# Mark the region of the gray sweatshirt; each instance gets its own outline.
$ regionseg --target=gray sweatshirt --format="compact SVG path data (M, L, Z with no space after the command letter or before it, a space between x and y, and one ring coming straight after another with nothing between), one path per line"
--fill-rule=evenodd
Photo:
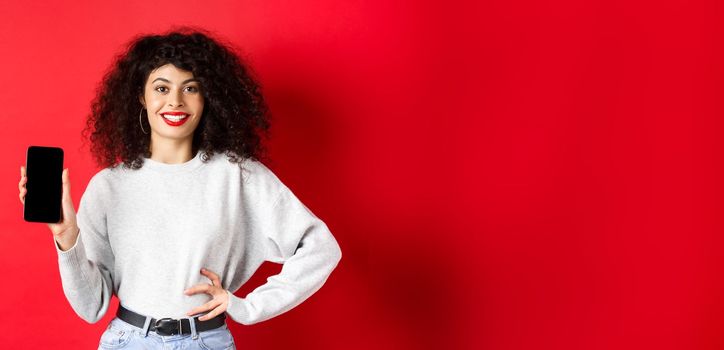
M197 284L211 282L199 272L202 266L217 274L230 298L227 315L236 322L247 325L267 320L293 308L315 293L324 283L341 258L339 245L325 224L310 211L268 168L258 161L244 160L242 169L223 154L217 154L205 164L199 151L192 160L181 164L166 164L146 158L142 169L132 170L120 165L102 170L92 177L81 199L77 215L79 235L75 245L67 251L61 251L55 242L64 293L75 312L88 323L96 323L108 310L111 295L115 294L123 306L138 313L156 318L185 318L187 312L211 300L211 296L204 293L187 296L183 291ZM264 261L283 263L282 271L241 299L233 295L253 274Z

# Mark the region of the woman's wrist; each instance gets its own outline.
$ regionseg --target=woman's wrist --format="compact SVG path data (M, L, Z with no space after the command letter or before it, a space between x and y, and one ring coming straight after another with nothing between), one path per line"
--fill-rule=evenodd
M62 251L66 251L72 248L76 244L79 233L79 228L76 226L74 226L60 233L56 237L56 242L58 243L59 247Z

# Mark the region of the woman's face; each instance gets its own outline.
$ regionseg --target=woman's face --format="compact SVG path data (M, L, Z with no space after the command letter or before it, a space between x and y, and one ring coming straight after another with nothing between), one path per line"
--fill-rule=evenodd
M193 132L199 123L204 107L204 101L199 82L194 77L190 71L182 70L171 64L166 64L151 72L145 84L143 96L139 97L142 104L146 107L148 114L148 120L151 127L151 133L152 141L172 140L179 141L193 138Z

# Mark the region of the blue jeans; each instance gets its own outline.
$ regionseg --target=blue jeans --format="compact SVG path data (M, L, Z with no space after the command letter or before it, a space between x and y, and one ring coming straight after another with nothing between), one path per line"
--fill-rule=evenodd
M104 349L127 349L131 350L142 349L159 349L170 350L193 349L211 350L224 349L236 349L233 338L226 324L214 329L197 333L195 329L195 321L191 318L189 319L191 327L192 334L188 335L181 335L163 336L151 331L147 331L148 325L143 329L132 325L116 317L110 323L100 339L99 350Z

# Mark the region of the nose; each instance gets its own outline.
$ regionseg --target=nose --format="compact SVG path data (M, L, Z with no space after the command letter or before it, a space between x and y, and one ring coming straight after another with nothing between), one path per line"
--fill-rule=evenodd
M170 93L168 99L168 105L171 107L178 107L183 106L183 97L182 92L178 91L180 92L174 93Z

